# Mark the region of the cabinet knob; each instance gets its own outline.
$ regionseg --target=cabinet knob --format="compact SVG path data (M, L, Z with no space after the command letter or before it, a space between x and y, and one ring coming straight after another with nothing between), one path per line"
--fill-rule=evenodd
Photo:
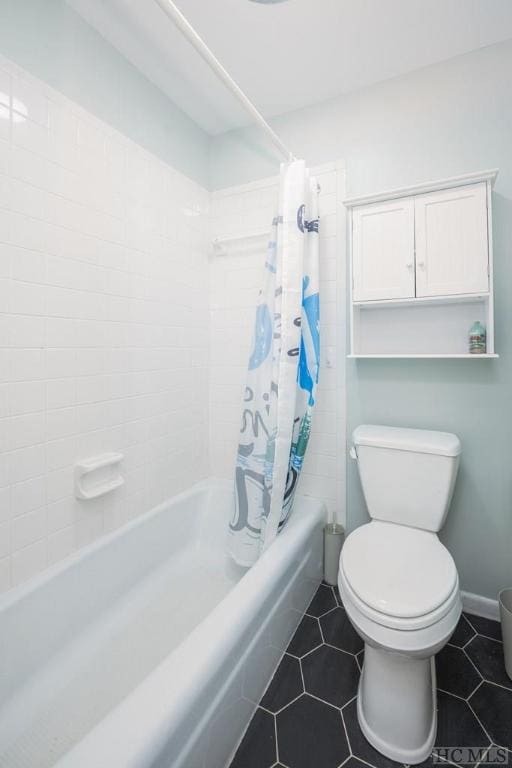
M407 269L412 269L413 267L413 262L408 262L406 265Z
M421 270L425 269L425 262L423 261L419 261L417 265Z

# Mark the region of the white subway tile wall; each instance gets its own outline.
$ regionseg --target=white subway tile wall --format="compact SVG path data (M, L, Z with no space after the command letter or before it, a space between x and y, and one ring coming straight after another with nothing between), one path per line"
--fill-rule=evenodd
M276 208L277 178L210 193L4 58L0 58L0 592L9 589L208 475L232 479L242 392L251 337L255 303L262 275L266 236L232 242L225 255L212 254L211 238L267 233ZM315 169L320 186L322 368L312 435L300 487L302 493L325 499L330 510L342 523L345 517L344 264L339 257L344 236L340 202L344 185L344 170L335 164ZM76 460L107 451L122 451L125 487L96 501L80 502L73 496L73 468Z
M208 475L208 235L209 193L4 58L0 62L0 590L6 590ZM127 482L123 488L94 502L80 502L73 497L73 465L78 459L114 449L126 456L121 467Z
M254 309L264 270L265 238L246 237L270 231L271 221L276 212L277 177L246 185L216 191L212 194L211 221L213 239L226 240L223 252L213 253L210 265L210 468L213 475L231 480L237 447L242 396L253 328ZM321 367L317 401L310 442L299 487L300 493L325 500L331 515L341 522L345 523L345 347L346 343L345 302L344 220L341 203L344 191L345 175L340 163L313 169L320 185L319 209L320 217Z

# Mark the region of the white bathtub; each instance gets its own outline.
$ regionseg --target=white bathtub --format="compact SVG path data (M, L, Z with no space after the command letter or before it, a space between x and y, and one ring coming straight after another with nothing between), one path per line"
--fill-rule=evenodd
M0 768L143 768L224 768L228 763L262 694L321 577L323 506L312 499L297 498L294 514L285 530L249 572L234 567L225 555L226 526L232 503L230 487L216 482L200 485L152 511L21 588L10 592L0 603Z

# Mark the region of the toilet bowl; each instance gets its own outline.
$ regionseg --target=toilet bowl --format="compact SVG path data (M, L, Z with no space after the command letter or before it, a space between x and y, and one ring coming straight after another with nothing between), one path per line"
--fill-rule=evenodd
M417 764L429 757L436 739L436 688L434 656L446 643L454 630L461 613L458 576L452 557L436 535L446 516L456 477L461 445L456 436L445 433L371 426L357 428L353 436L356 456L371 522L359 527L348 536L340 557L338 584L343 603L350 621L365 643L364 665L358 692L358 720L366 739L385 756L402 763Z

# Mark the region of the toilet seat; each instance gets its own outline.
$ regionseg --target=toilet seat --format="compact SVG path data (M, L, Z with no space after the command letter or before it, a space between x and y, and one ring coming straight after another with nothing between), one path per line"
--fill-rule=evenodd
M412 619L405 619L391 616L382 612L376 611L365 604L354 592L342 568L340 566L339 577L339 587L344 606L348 614L356 623L360 623L353 612L365 618L369 625L375 625L376 629L380 625L383 629L392 630L394 635L411 635L422 630L430 628L434 625L438 624L455 609L456 611L460 605L460 594L458 580L450 597L434 611Z
M434 533L392 523L379 521L373 521L351 532L342 550L340 561L340 577L343 583L343 591L357 610L372 621L383 626L403 631L423 629L439 621L459 602L459 588L457 571L451 555Z

